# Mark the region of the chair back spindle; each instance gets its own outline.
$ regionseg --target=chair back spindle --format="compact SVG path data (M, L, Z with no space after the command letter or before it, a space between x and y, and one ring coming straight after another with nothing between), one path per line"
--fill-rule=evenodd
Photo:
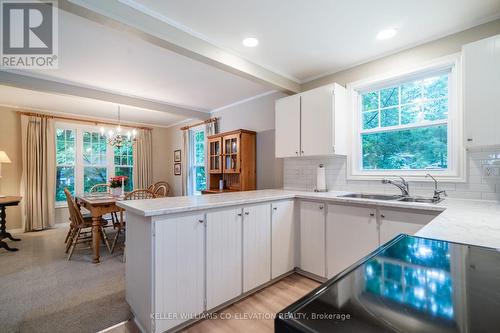
M137 189L127 194L124 198L124 200L136 200L149 199L153 199L157 197L154 193L149 190L145 189Z

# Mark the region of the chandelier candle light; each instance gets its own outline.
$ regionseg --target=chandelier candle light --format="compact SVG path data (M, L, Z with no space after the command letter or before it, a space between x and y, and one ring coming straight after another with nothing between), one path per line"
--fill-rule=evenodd
M100 131L102 136L106 136L108 140L108 144L112 146L118 147L122 147L126 141L130 141L133 145L136 141L136 136L137 132L135 128L130 131L129 129L126 134L122 134L121 121L121 114L120 105L118 105L118 125L115 132L111 128L106 134L105 128L101 127Z

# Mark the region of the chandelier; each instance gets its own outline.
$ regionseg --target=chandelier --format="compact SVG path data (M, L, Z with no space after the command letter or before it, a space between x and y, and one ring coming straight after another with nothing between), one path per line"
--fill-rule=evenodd
M109 145L114 146L120 148L129 141L133 145L136 141L136 136L137 132L135 128L129 130L125 133L122 133L121 122L121 114L120 105L118 105L118 125L115 131L111 129L106 132L105 128L101 126L100 132L101 130L101 135L106 137Z

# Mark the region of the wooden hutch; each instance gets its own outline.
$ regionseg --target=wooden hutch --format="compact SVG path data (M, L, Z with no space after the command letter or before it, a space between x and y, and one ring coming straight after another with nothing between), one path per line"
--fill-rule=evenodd
M201 192L205 194L238 191L256 190L256 132L242 129L232 131L209 136L207 138L207 149L208 179L207 190ZM225 180L225 186L223 190L219 189L219 180Z

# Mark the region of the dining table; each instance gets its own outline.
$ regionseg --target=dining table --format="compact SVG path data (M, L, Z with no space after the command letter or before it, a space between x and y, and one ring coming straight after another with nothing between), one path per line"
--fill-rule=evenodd
M120 213L120 222L123 223L123 214L124 210L116 205L117 201L123 200L123 196L116 196L106 193L79 195L75 196L76 201L79 206L85 208L90 212L92 220L92 246L93 254L92 263L100 263L100 255L99 253L101 238L99 231L102 225L102 216L112 213Z

